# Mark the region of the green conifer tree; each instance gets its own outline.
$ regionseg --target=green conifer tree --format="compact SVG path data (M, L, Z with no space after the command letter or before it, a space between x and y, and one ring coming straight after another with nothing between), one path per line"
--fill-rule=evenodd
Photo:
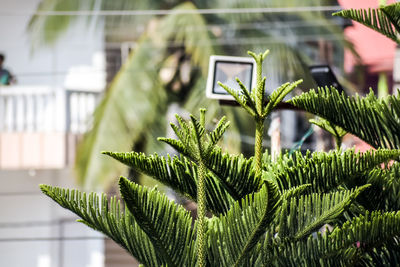
M187 210L172 201L159 191L138 185L121 176L119 183L123 205L113 197L42 185L41 190L62 206L77 214L86 225L107 235L146 266L333 266L374 265L400 263L400 203L398 196L400 189L400 165L397 161L400 156L400 98L392 95L379 100L371 93L365 97L351 97L338 93L335 88L313 90L291 99L290 104L318 115L335 127L340 127L340 137L345 132L352 133L377 149L357 154L354 149L324 152L283 154L274 162L257 140L262 139L261 124L271 112L301 81L283 84L267 97L265 93L265 78L261 78L262 63L268 52L257 55L250 53L255 59L258 69L257 86L250 91L238 80L241 90L237 92L226 86L222 85L253 118L257 126L254 157L249 158L223 153L217 144L229 124L223 117L210 132L205 124L206 111L201 109L199 119L192 115L188 122L177 115L178 125L170 124L179 139L163 138L158 139L174 147L181 154L175 157L143 154L135 152L103 152L108 155L172 188L183 196L198 203L198 215L194 222ZM381 163L395 162L382 168Z
M159 192L136 184L121 176L119 183L124 206L115 198L45 185L40 186L43 192L63 207L77 214L82 222L108 236L125 249L145 266L387 266L398 266L400 262L400 103L400 91L395 95L377 99L372 91L365 97L341 95L335 88L321 88L304 93L289 100L289 104L319 116L321 120L312 122L334 134L339 148L328 152L283 153L274 162L261 146L263 121L271 112L301 81L282 85L267 97L265 93L265 79L261 78L261 66L268 52L258 55L251 53L257 64L257 86L250 91L238 80L241 90L237 92L221 84L254 119L256 125L254 157L249 158L223 153L217 144L229 124L224 117L219 121L213 131L206 130L204 109L200 110L200 118L193 117L187 122L177 115L179 125L171 125L179 139L160 138L178 151L181 155L163 157L133 152L103 152L136 170L150 176L198 204L198 215L194 223L188 211ZM357 18L398 42L399 3L372 11L343 11L340 15ZM340 150L340 143L345 133L351 133L377 149L357 154L354 149ZM206 217L206 211L213 215Z

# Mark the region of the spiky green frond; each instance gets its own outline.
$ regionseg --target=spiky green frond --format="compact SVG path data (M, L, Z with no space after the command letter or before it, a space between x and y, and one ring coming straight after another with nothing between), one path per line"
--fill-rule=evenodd
M353 96L346 96L344 93L340 94L335 87L329 88L320 88L316 91L312 89L308 92L292 98L289 102L299 108L324 118L336 125L341 127L348 132L358 137L366 142L376 148L396 148L400 147L400 95L398 94L379 99L378 100L372 91L365 97Z
M152 266L156 267L162 265L164 262L160 254L157 253L153 244L148 236L140 227L128 209L125 208L125 212L121 211L120 202L114 197L108 199L105 194L99 195L92 193L88 194L75 190L64 189L45 185L40 185L42 192L51 198L61 206L73 212L81 218L80 222L85 224L92 228L105 234L121 246L142 263L148 266Z
M335 16L339 16L351 19L356 21L386 36L396 42L400 43L398 36L400 32L400 3L395 3L393 4L375 9L353 9L345 10L332 14Z
M206 158L204 162L208 169L212 171L218 179L223 187L228 191L235 200L239 200L249 194L256 192L260 189L262 182L261 177L256 175L253 164L253 158L248 159L241 155L231 155L227 153L222 153L221 149L215 149L208 158Z
M391 21L392 25L396 28L397 32L400 32L400 5L399 3L395 3L390 5L385 6L381 6L380 9L382 12L386 14L387 18Z
M347 133L344 129L339 126L334 125L325 119L320 118L318 119L310 119L309 122L321 128L330 133L336 138L340 138L344 137Z
M256 70L257 74L256 77L257 81L256 88L253 88L251 94L250 94L248 90L240 80L236 79L240 87L241 91L234 90L218 81L218 84L223 88L235 99L237 103L245 109L249 114L255 118L260 118L265 119L266 115L263 115L263 109L265 105L265 86L266 78L261 78L262 72L262 65L263 61L269 53L269 50L267 50L263 53L257 54L249 51L248 54L253 57L256 63Z
M254 248L259 241L265 230L273 220L278 209L281 197L278 188L271 183L267 182L258 193L247 196L241 200L236 202L232 209L228 211L226 215L212 218L209 222L208 232L210 249L209 256L209 261L212 266L252 266L257 257L257 253Z
M398 238L400 234L400 211L392 212L382 212L379 211L370 213L368 211L365 215L361 215L343 224L341 227L335 228L329 236L332 241L336 243L342 242L346 242L349 244L359 243L360 248L366 250L371 247L379 248L384 242Z
M310 235L307 240L303 240L295 242L282 242L278 239L272 237L265 240L264 247L263 259L264 266L274 266L278 267L283 266L308 266L312 267L329 266L342 267L353 266L352 256L356 253L356 248L349 246L344 246L331 242L318 232L314 235Z
M233 200L239 200L249 194L256 192L260 189L262 182L261 177L256 176L253 166L253 158L247 159L242 155L234 156L223 152L218 148L213 151L209 157L204 159L204 163L213 174L207 175L206 183L207 206L209 210L216 214L226 212L229 208ZM161 157L156 154L147 157L144 153L130 152L124 153L116 152L102 152L112 157L137 171L145 174L169 186L178 192L192 200L196 201L196 185L197 169L196 164L190 162L184 157Z
M210 145L206 154L208 157L211 152L211 148L212 150L218 142L222 137L228 127L229 127L230 123L228 122L226 122L226 118L224 115L217 124L215 128L212 132L210 132L208 136L209 144Z
M151 241L157 253L163 260L162 264L170 266L195 266L195 255L194 251L195 245L194 239L195 235L195 228L192 227L192 219L190 213L183 208L170 201L167 196L154 189L150 190L142 186L133 183L122 177L119 182L121 195L127 207L136 221L136 222L147 235Z
M400 163L396 162L387 168L376 168L365 177L364 181L371 184L371 188L369 189L367 194L361 198L362 202L359 202L364 206L372 210L380 210L393 211L400 210Z
M291 187L291 188L287 190L283 190L282 197L283 199L287 200L293 197L297 197L307 192L309 188L311 188L312 185L310 184L303 184L299 186Z
M256 105L252 96L252 95L243 83L237 78L236 79L237 83L238 83L241 90L240 92L245 101L244 103L253 111L255 112L256 110ZM251 111L250 113L253 117L254 115Z
M333 221L343 213L352 203L360 193L371 185L366 185L355 189L323 194L315 193L308 195L303 195L298 198L291 198L285 206L284 204L280 215L279 230L278 235L282 238L287 238L297 240L305 238L310 234L315 231L325 224Z
M158 138L158 140L168 143L179 152L195 161L197 163L206 158L209 157L215 146L221 138L228 127L230 123L226 122L226 118L224 117L218 122L216 128L210 132L206 132L205 125L205 109L200 109L200 120L190 114L190 122L185 122L179 115L175 115L181 128L171 123L171 126L179 139L177 140L170 138Z
M265 85L266 77L262 78L262 65L264 60L268 54L270 50L267 50L263 53L256 54L248 50L248 54L253 57L256 63L256 86L257 87L252 90L252 94L253 101L255 104L255 110L254 110L256 114L255 118L258 117L262 117L262 113L265 100Z
M367 254L365 258L360 259L360 265L363 266L373 267L378 266L399 266L400 264L400 255L398 252L400 249L400 247L396 244L389 248L385 247L382 247L378 249L372 249L372 251Z
M234 90L229 87L225 85L220 82L218 82L219 87L220 86L232 96L240 106L246 110L250 115L255 116L256 113L254 105L253 100L249 102L250 101L246 101L246 97L244 96L247 94L240 94L241 92L236 91L238 90Z
M189 134L189 128L188 126L179 115L176 114L176 116L177 120L180 125L180 127L179 127L173 123L170 123L170 125L177 137L181 140L186 144L188 143L188 140L185 140L185 136L188 136Z
M204 148L209 146L205 146L203 140L204 142L205 126L201 124L199 120L192 115L190 115L191 121L191 130L192 140L195 140L195 143L191 147L192 149L195 145L197 150L191 149L193 151L188 151L188 156L196 160L196 162L197 162L202 159L205 155L205 150Z
M264 166L267 172L272 174L276 182L281 190L305 184L311 184L314 191L321 192L327 192L346 182L366 174L374 168L381 164L400 157L400 150L389 150L385 149L371 150L364 153L358 152L353 148L345 151L335 150L328 152L316 152L312 153L308 151L304 156L298 151L290 156L284 155L279 158L275 164L268 165Z
M188 155L189 153L187 147L188 149L188 146L184 144L181 140L177 140L172 138L169 138L159 137L158 140L166 143L176 150L178 152L184 155Z
M320 231L310 236L306 239L295 242L282 242L278 239L266 240L264 247L269 246L271 256L265 260L270 260L269 265L276 266L392 266L396 259L398 260L398 252L399 246L397 240L400 233L400 212L368 212L364 215L361 215L345 223L344 225L336 227L332 232L327 231L323 235ZM385 244L392 244L392 249L388 249L383 246ZM385 263L389 265L380 265L380 263Z
M176 156L172 158L169 155L167 158L158 156L157 154L147 156L143 153L131 152L126 153L112 152L103 152L103 153L112 157L137 171L145 174L172 188L173 189L184 196L194 201L197 199L197 166L186 158ZM224 213L227 211L234 200L229 194L212 175L208 175L205 181L206 187L206 203L207 209L215 214Z
M285 83L275 90L273 92L268 98L268 102L266 106L264 108L262 115L264 117L268 116L272 111L285 97L288 94L294 89L301 83L304 81L302 80L298 80L298 81L291 83Z

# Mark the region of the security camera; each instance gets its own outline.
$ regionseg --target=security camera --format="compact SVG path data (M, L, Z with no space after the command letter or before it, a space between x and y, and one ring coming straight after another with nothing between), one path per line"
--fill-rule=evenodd
M345 92L343 88L339 82L338 81L334 73L330 67L329 65L313 65L315 66L310 66L309 69L313 78L318 86L319 87L332 86L336 88L339 92L339 93L344 92Z

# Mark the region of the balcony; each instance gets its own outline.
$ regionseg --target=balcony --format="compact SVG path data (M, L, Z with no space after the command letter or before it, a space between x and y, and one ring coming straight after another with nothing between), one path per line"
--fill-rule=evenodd
M71 165L74 160L77 142L84 132L89 129L91 116L100 98L101 91L73 90L43 86L6 86L0 88L0 169L61 169Z

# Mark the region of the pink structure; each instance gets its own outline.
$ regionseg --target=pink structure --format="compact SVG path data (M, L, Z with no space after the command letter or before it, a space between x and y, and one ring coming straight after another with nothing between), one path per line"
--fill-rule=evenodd
M353 22L353 26L347 27L345 30L345 37L352 42L361 59L361 64L367 66L367 72L373 74L383 72L392 74L396 46L395 42L357 22ZM339 3L344 9L375 8L379 6L379 0L338 0ZM353 55L349 51L345 51L345 71L348 73L353 71L354 67L357 63ZM391 0L386 2L389 4L396 2Z

